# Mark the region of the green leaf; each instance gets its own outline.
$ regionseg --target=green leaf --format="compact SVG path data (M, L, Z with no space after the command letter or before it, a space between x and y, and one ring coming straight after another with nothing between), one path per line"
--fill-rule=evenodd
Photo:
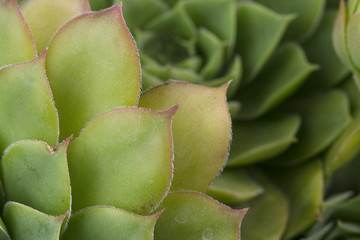
M10 236L9 235L6 227L2 219L0 217L0 240L10 240Z
M214 179L208 189L207 194L219 201L226 204L234 204L242 202L247 201L263 193L263 188L257 183L252 179L243 171L235 169L225 169L221 174L221 175Z
M34 209L21 204L13 202L8 202L5 206L3 215L5 223L7 227L12 240L58 240L62 223L66 217L67 213L63 215L58 217L47 215L38 211Z
M140 85L140 67L135 44L125 24L121 10L121 5L117 5L109 9L97 13L93 12L83 14L66 23L56 34L51 41L47 55L46 66L48 76L60 118L61 140L72 134L77 136L86 123L100 114L117 106L133 106L137 104Z
M346 221L360 222L360 195L357 195L348 201L344 204L343 204L339 207L334 215L338 218L343 220Z
M295 20L290 24L285 36L286 40L295 40L299 41L303 40L313 33L317 26L323 14L325 6L326 0L302 0L298 1L280 0L255 0L273 9L275 11L285 14L292 13L296 14Z
M349 71L340 60L336 54L334 50L332 38L333 30L334 23L336 18L336 11L327 11L324 15L322 20L317 30L314 34L304 45L305 52L311 62L318 64L320 68L312 74L310 76L305 83L303 88L308 91L311 90L311 91L335 85L340 81L347 75Z
M1 34L0 49L0 67L6 65L32 60L36 57L36 53L35 46L30 33L29 29L24 20L17 6L17 0L6 0L0 3L0 30Z
M19 142L11 145L5 152L1 164L1 176L7 201L12 201L24 204L47 214L54 215L61 215L65 212L70 211L71 201L70 183L66 155L67 146L70 140L70 139L53 148L43 142L33 141L28 140Z
M46 78L44 66L44 55L35 60L25 63L10 66L0 69L0 80L1 84L0 91L0 122L0 126L7 126L0 129L0 152L2 152L7 146L16 141L24 139L35 139L47 142L52 146L56 145L58 136L58 122L57 113L52 98L51 92Z
M155 239L160 240L166 240L170 239L175 240L195 240L199 239L224 240L238 240L239 238L241 221L247 210L233 210L226 206L221 204L207 196L196 192L175 192L168 195L158 209L166 209L159 219L155 227Z
M264 189L264 193L253 199L247 204L242 204L250 208L244 219L242 224L241 239L244 240L280 240L285 230L289 215L289 205L287 200L283 193L267 178L259 172L252 171L251 176L256 179L257 182L262 185Z
M270 59L269 63L258 77L252 82L241 90L238 94L237 99L243 104L243 108L239 115L239 117L247 119L258 117L268 112L295 92L304 81L310 73L314 71L316 67L308 62L305 54L299 45L293 44L288 44L283 47Z
M169 189L172 176L172 162L173 158L171 130L171 118L178 107L174 107L166 111L160 112L135 108L119 108L108 112L102 115L89 124L83 131L80 136L71 143L68 150L69 168L72 189L73 205L74 211L87 207L97 205L109 205L129 211L142 214L147 214L157 206Z
M297 140L295 136L300 126L300 117L294 115L268 118L250 121L233 121L233 134L232 147L230 151L229 159L227 166L231 167L236 166L240 166L266 160L279 154L287 149L292 144Z
M230 119L226 99L226 92L228 84L215 88L189 84L184 82L171 81L143 93L140 99L139 106L156 110L164 110L176 104L180 105L173 122L174 150L175 154L174 167L174 178L172 184L172 190L185 190L189 189L198 191L205 192L212 179L217 175L224 165L227 158L231 133Z
M356 117L351 123L341 134L336 140L326 154L325 159L325 167L326 175L330 175L334 172L348 163L358 154L360 150L358 146L359 146L360 142L360 117Z
M111 6L113 2L113 0L90 0L88 1L90 5L92 10L95 11L101 10L107 8Z
M244 69L244 81L247 82L251 81L258 73L262 68L272 54L281 39L288 25L293 18L293 16L278 14L258 4L251 2L245 2L240 4L237 11L237 51L242 58Z
M358 44L358 40L360 36L359 26L360 20L360 14L356 14L352 16L351 16L348 23L347 24L347 31L345 32L346 36L345 40L347 45L348 51L349 54L352 61L351 61L358 74L360 73L359 68L360 70L360 60L358 56L359 56L360 52L360 48Z
M136 30L138 28L143 28L149 21L165 12L168 8L166 4L161 1L157 0L123 0L124 5L123 10L127 25L132 31ZM118 4L121 0L115 0L114 3ZM143 10L146 9L146 11Z
M111 207L103 206L97 206L82 210L72 215L71 219L70 219L68 228L61 239L68 240L108 239L145 240L152 240L153 238L155 224L161 212L151 216L141 216Z
M64 0L60 1L46 0L26 0L21 6L21 10L27 23L28 24L35 42L37 48L37 52L40 54L45 50L48 44L50 39L60 26L73 17L78 15L82 13L90 11L90 8L88 0Z
M290 214L287 228L285 232L284 239L289 239L300 233L306 229L318 219L320 215L320 208L322 204L322 200L324 188L323 172L322 167L320 162L316 160L312 160L306 163L289 168L280 169L269 171L269 173L275 182L286 195L289 200L290 206Z
M314 97L310 97L294 102L286 107L291 111L296 111L301 115L302 123L298 135L298 141L289 148L278 160L283 163L288 164L294 164L303 161L320 152L330 145L342 132L348 125L351 121L351 117L349 111L349 105L348 100L345 94L338 90L333 90L326 93L320 94Z

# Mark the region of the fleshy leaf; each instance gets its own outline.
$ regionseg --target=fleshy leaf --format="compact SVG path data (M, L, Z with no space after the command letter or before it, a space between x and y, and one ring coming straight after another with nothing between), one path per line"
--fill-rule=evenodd
M259 172L252 171L252 175L258 183L262 185L264 189L264 193L252 200L247 204L240 205L241 208L244 205L249 207L249 210L242 223L241 240L280 240L285 230L289 215L289 205L287 200L283 193L267 178Z
M26 139L35 139L47 142L52 146L56 145L58 136L58 122L57 113L52 98L51 92L46 78L44 66L44 55L35 60L25 63L10 66L0 69L0 82L1 86L0 91L0 122L0 126L7 126L0 129L0 152L2 152L7 146L16 141Z
M129 211L142 214L147 214L157 206L169 189L172 176L172 162L173 158L171 130L170 126L173 115L178 107L174 107L166 111L160 112L134 108L120 108L107 112L89 124L77 139L70 144L68 154L74 211L87 207L97 205L109 205Z
M155 227L155 239L160 240L166 240L170 239L175 240L195 240L199 239L224 240L238 240L239 238L241 221L247 210L233 210L226 206L221 204L207 196L196 192L176 192L168 195L158 209L166 209L159 219Z
M174 178L172 184L172 190L187 190L187 189L205 192L212 179L217 175L224 165L227 159L229 144L231 133L230 119L226 99L226 92L228 85L224 85L218 88L214 88L189 84L184 82L171 81L145 92L140 99L139 106L156 110L164 110L176 104L181 105L174 118L173 125L174 147L175 156L174 165Z
M1 176L7 201L12 201L21 203L31 207L49 215L61 215L65 212L70 211L71 200L70 191L70 181L68 171L66 155L67 146L70 139L59 145L54 149L45 143L36 141L23 141L13 144L5 151L4 156L1 162Z
M10 236L9 235L6 227L2 219L0 217L0 240L10 240Z
M68 240L108 239L145 240L152 240L153 238L155 224L160 214L156 214L151 216L141 216L111 207L103 206L96 206L98 207L93 207L82 210L72 215L68 228L61 239Z
M360 150L358 146L360 145L360 118L358 117L352 121L352 122L342 133L336 140L327 153L325 159L325 165L326 175L330 175L337 170L349 162L358 154Z
M344 38L348 41L346 43L348 48L348 52L352 61L353 65L353 66L357 71L358 75L359 74L360 64L360 58L358 57L360 53L360 48L358 42L359 37L360 39L359 23L360 25L360 14L355 14L350 18L348 24L347 22L347 27L346 38Z
M344 93L338 90L334 90L314 97L309 97L289 105L288 108L291 111L296 111L301 114L302 123L298 135L298 141L289 148L278 160L287 164L294 164L303 161L320 152L330 145L339 135L351 121L348 99Z
M90 0L88 1L90 5L92 10L95 11L101 10L107 8L111 6L113 2L113 0Z
M58 240L59 238L61 226L67 214L57 217L47 215L38 211L34 209L21 204L13 202L8 202L5 206L3 215L5 223L7 227L12 240Z
M82 13L90 11L90 8L88 0L63 0L59 1L47 0L26 0L21 6L21 11L30 29L36 45L39 54L44 51L48 44L50 39L59 27L69 19Z
M244 66L244 79L246 83L252 80L262 68L269 58L275 49L284 33L286 28L292 19L294 17L287 15L280 15L258 4L250 2L244 2L238 7L237 14L237 51L242 58Z
M319 69L312 74L310 76L305 83L304 90L311 91L322 88L332 86L336 84L344 78L348 73L348 69L344 65L339 59L334 50L333 45L332 37L333 31L333 26L335 21L336 15L336 11L327 11L323 17L319 27L315 33L304 45L305 52L311 62L318 64L320 66Z
M255 0L269 7L278 12L283 14L292 13L296 14L296 17L292 23L290 24L285 36L286 39L295 40L299 41L303 40L311 34L316 28L323 14L324 9L326 0L301 0L297 1L281 0Z
M316 69L316 67L308 62L305 54L299 45L293 44L287 44L276 53L273 58L270 59L269 63L258 77L252 82L241 90L238 95L238 99L242 104L243 108L239 115L239 117L247 119L258 117L268 112L282 102L296 91L298 87L302 84L310 73Z
M263 188L246 174L246 172L235 169L225 169L221 174L221 175L214 179L208 189L207 194L223 203L228 204L234 204L242 202L247 201L263 193Z
M266 160L279 154L287 149L290 145L296 141L296 137L295 136L300 126L300 118L295 115L291 115L287 116L255 120L247 122L243 121L233 121L233 139L227 166L231 167L245 165Z
M1 31L0 40L0 67L6 65L32 60L36 57L36 53L35 46L30 33L29 29L24 20L17 6L16 0L6 0L0 3L0 33Z
M287 228L285 232L284 239L289 239L303 231L319 218L320 214L320 208L322 204L322 200L324 188L324 184L322 167L320 162L316 160L312 160L304 164L295 166L290 168L279 169L269 172L272 178L275 182L286 195L289 200L290 206L290 215Z
M100 114L117 106L133 106L137 104L140 85L140 67L135 44L125 24L121 10L121 5L117 5L104 11L86 13L75 18L65 24L55 35L50 43L46 61L46 69L60 118L60 138L63 139L72 134L77 136L86 123Z

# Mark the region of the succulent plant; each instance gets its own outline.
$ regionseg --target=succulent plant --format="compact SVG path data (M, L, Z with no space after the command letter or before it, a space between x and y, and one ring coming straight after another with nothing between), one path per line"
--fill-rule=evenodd
M339 1L326 0L125 0L124 17L138 45L143 69L144 89L175 79L215 87L233 79L227 94L233 123L232 144L228 163L224 171L209 187L207 193L217 199L236 208L250 207L242 225L242 239L248 240L275 239L336 239L355 235L332 233L335 224L328 224L330 220L349 221L331 207L335 203L337 209L346 204L349 197L348 191L356 188L354 202L358 191L358 173L351 172L357 161L360 123L358 118L359 94L357 87L359 71L356 63L358 59L357 0L350 0L346 11L342 3L338 19ZM354 79L349 70L355 71ZM334 22L336 31L333 38Z
M2 187L0 233L0 240L114 239L239 239L241 221L246 210L235 210L222 204L205 194L210 183L222 169L227 159L231 134L231 123L226 97L229 82L215 88L178 81L169 82L141 94L141 72L139 58L135 43L123 19L121 3L99 12L91 12L88 0L22 0L20 9L16 0L5 0L0 2L0 124L0 149L3 154L0 165Z

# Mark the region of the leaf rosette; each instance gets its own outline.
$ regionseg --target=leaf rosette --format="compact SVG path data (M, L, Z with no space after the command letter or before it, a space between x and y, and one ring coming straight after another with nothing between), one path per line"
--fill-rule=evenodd
M141 80L140 62L134 40L124 21L121 3L96 13L91 11L88 0L65 1L39 0L22 1L19 8L17 0L0 1L0 70L1 112L0 121L4 127L0 131L0 148L3 154L0 166L2 189L1 203L0 240L97 239L169 239L169 231L180 231L191 239L207 237L221 240L225 233L228 239L240 239L240 224L246 210L233 210L204 194L213 178L221 171L227 159L231 135L231 123L226 97L228 82L219 87L208 87L176 81L151 89L140 96ZM188 219L191 224L175 225L173 219L168 220L173 214ZM170 239L183 239L181 234Z

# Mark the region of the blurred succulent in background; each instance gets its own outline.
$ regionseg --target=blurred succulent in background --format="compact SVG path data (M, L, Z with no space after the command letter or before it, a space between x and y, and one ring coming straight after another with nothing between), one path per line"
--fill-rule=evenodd
M172 79L194 82L209 86L219 86L232 79L228 94L229 104L233 121L233 134L231 150L227 167L208 189L208 194L221 201L235 207L250 207L242 225L242 239L248 240L259 239L350 239L358 229L354 223L356 207L346 207L356 201L359 190L359 177L356 157L358 153L360 123L358 117L359 102L357 57L359 33L357 24L359 1L349 0L347 9L337 0L147 0L125 0L124 16L138 44L143 67L144 89ZM353 209L344 214L342 209ZM352 229L350 234L343 229Z
M140 63L135 43L124 21L120 4L99 12L91 12L88 0L23 0L20 10L16 0L0 1L0 124L0 149L3 155L0 165L2 187L0 233L0 240L118 239L239 239L241 221L246 211L232 209L205 195L210 182L223 168L228 156L231 133L231 123L226 97L229 82L215 88L175 81L158 86L140 95L141 81Z

